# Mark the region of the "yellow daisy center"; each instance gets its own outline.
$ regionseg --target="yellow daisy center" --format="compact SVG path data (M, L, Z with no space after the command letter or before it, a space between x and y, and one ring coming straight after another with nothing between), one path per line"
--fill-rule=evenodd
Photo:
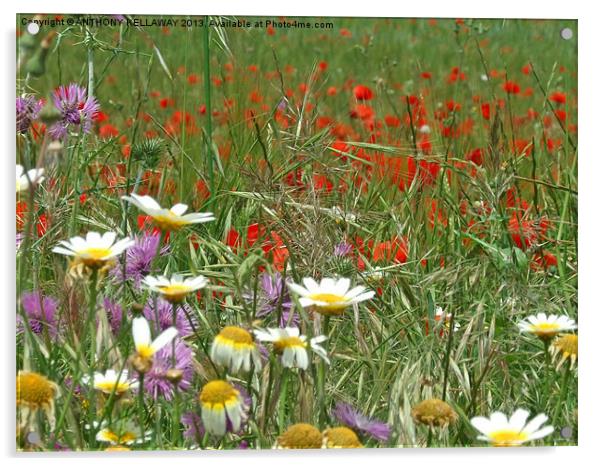
M299 423L291 426L281 435L277 438L277 445L282 448L293 449L317 449L322 447L322 436L319 430L310 424L303 423Z
M182 301L191 291L190 287L181 283L172 284L158 287L161 293L166 300L173 303L177 303Z
M250 333L246 330L242 328L234 326L227 326L221 330L219 334L216 336L216 340L220 343L227 344L236 347L254 347L253 339Z
M49 405L53 402L53 399L56 394L57 389L56 385L45 377L35 372L20 372L17 376L16 384L17 398L17 404L25 404L33 408L38 408Z
M275 352L279 354L283 352L287 348L293 348L295 347L306 348L307 344L301 338L293 336L283 337L275 341L273 344Z
M137 439L137 434L128 431L124 432L120 435L108 429L103 431L102 436L104 440L118 445L123 444L131 443Z
M154 355L154 351L150 345L139 345L136 349L137 352L140 357L144 359L149 359Z
M326 303L329 305L340 305L345 306L349 300L343 296L329 293L314 293L309 296L310 299Z
M344 296L330 293L314 293L308 296L308 297L313 300L322 304L317 305L313 308L318 312L325 315L338 315L342 314L345 308L349 306L350 300Z
M103 267L106 263L112 259L112 250L109 248L103 248L92 247L76 251L77 259L86 266L95 269L99 269Z
M489 436L490 440L493 445L502 447L509 446L515 446L520 444L528 440L528 434L524 432L513 430L501 430L490 433Z
M103 260L110 256L112 252L110 248L87 248L87 249L79 251L79 255L80 254L94 260Z
M161 229L165 231L170 230L177 230L190 222L182 219L182 217L175 214L169 211L167 215L158 215L153 217L154 223Z
M327 429L324 433L324 443L329 448L362 448L363 446L354 431L346 427L338 427Z
M560 325L557 323L543 322L531 325L531 331L537 335L545 335L549 334L556 333L560 330Z
M129 384L124 382L108 381L103 381L95 383L95 388L101 391L108 393L112 393L114 389L116 394L121 394L125 392L130 388Z
M204 385L199 396L201 403L206 407L214 409L223 409L225 405L237 402L240 396L239 391L227 382L222 380L215 380Z

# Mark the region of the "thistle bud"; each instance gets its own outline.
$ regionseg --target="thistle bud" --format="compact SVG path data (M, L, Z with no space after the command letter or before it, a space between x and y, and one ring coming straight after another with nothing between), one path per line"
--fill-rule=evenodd
M183 371L179 369L174 368L170 368L167 372L166 371L165 378L174 385L178 385L182 379L183 375Z
M136 317L142 315L144 308L143 304L135 303L131 305L131 311L135 318Z

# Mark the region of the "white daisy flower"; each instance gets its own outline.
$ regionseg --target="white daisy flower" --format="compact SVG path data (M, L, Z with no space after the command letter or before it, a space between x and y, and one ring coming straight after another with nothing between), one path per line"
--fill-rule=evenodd
M141 196L133 193L129 196L122 196L122 199L133 204L148 215L152 217L155 224L164 231L176 230L185 226L193 224L203 223L215 220L213 213L194 213L184 214L189 207L185 204L177 204L169 209L163 208L159 205L155 199L147 195Z
M24 167L18 164L16 166L16 193L29 189L32 184L37 184L41 183L44 179L43 174L45 169L32 169L24 173Z
M435 310L434 320L436 329L438 326L445 327L445 329L449 329L452 316L452 313L445 313L442 307L438 306ZM458 331L460 327L459 323L454 322L454 332ZM440 336L444 335L443 334L444 330L443 327L440 332Z
M375 293L362 286L357 286L350 289L350 280L347 278L323 278L319 284L312 278L303 278L304 287L293 283L287 283L290 289L301 296L299 302L303 307L314 306L317 312L327 315L338 315L342 314L345 308L354 304L371 299Z
M242 423L246 416L243 399L240 393L236 388L226 381L222 380L214 380L204 385L199 395L199 399L201 404L201 415L204 426L208 432L220 437L226 434L227 428L227 421L229 420L231 424L231 429L234 433L239 431Z
M111 260L122 253L125 250L134 244L134 240L127 237L116 242L116 233L112 232L107 232L102 235L100 233L91 231L87 233L85 238L78 236L74 237L67 241L61 241L59 246L53 248L53 252L74 257L82 262L88 267L99 268L105 265L107 261Z
M92 384L93 388L107 394L115 393L115 395L119 396L132 389L138 388L140 382L128 379L128 370L123 370L120 374L114 370L110 369L103 374L97 371L94 375ZM88 376L84 376L81 381L87 385L90 381Z
M526 422L529 416L529 412L523 409L519 409L508 419L506 415L500 412L494 412L489 419L484 417L475 417L471 419L471 423L481 434L477 438L488 442L495 446L518 446L526 442L539 439L551 434L555 429L551 426L540 427L547 421L548 417L544 414L540 414L534 417L530 422Z
M142 283L146 285L151 290L161 294L164 299L172 303L181 303L186 297L189 294L203 288L207 285L208 281L204 276L200 275L196 277L191 277L185 278L178 274L174 274L170 279L164 276L153 277L155 276L148 276L143 279Z
M212 344L210 355L212 361L216 364L228 367L229 371L233 373L238 373L241 369L246 372L251 371L251 360L253 363L253 367L258 370L261 366L261 361L257 347L251 334L246 330L242 328L234 326L225 326L215 338Z
M118 445L124 445L141 444L151 439L152 431L146 431L142 437L140 435L140 428L131 422L126 422L116 428L107 427L105 422L96 435L96 440L100 442L108 443L115 446ZM95 427L99 427L98 423L94 422Z
M298 368L306 370L309 364L309 358L307 350L309 347L329 365L329 360L326 350L318 344L325 341L327 337L323 335L315 337L307 341L307 336L301 335L298 327L286 327L284 328L269 328L265 330L255 330L254 333L258 340L273 343L274 351L281 356L281 360L284 367L289 368Z
M577 328L575 321L567 316L550 315L548 316L544 313L538 313L536 316L532 315L517 324L520 331L534 334L540 338L544 339L548 339L553 337L559 333L574 330Z
M135 347L137 353L141 358L146 359L152 358L154 354L173 340L178 332L175 327L170 327L162 332L160 335L153 340L151 340L151 336L150 327L147 320L143 317L136 317L132 323L132 330Z

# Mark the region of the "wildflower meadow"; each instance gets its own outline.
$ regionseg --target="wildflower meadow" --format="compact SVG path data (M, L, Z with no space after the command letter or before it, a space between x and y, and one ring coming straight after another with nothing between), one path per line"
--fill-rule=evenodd
M381 448L576 445L577 437L577 21L571 20L320 18L21 14L17 15L16 144L16 446L23 451Z

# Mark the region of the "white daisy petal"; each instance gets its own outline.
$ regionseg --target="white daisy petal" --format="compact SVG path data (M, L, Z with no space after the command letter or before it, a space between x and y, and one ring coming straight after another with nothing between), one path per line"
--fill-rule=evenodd
M173 340L178 333L177 329L174 327L170 327L164 331L153 341L151 345L150 345L154 352L156 352L165 346Z
M150 345L151 341L151 336L150 329L149 325L147 321L144 317L139 317L134 319L133 318L132 327L133 337L136 348L142 347Z

